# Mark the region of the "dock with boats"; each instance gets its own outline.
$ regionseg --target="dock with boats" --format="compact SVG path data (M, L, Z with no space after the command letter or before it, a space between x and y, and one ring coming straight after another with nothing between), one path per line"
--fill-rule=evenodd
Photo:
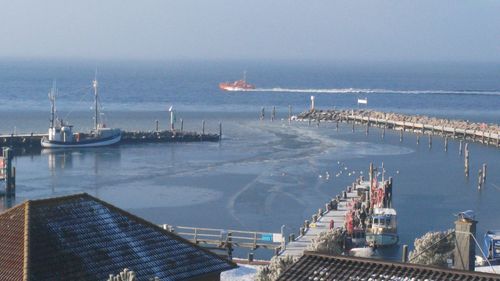
M292 119L299 121L332 122L342 122L365 125L367 128L371 126L387 129L391 129L403 132L407 131L419 134L440 135L444 137L451 137L459 139L468 140L488 145L500 147L500 125L496 124L479 123L462 120L457 120L431 117L422 115L410 115L369 110L352 109L350 110L319 110L312 107L310 111L304 112Z
M116 145L125 144L154 143L183 142L218 142L221 136L220 134L210 133L204 133L181 131L161 130L163 131L122 131L122 135L121 139ZM11 147L16 150L36 151L42 149L41 145L41 141L44 137L48 137L48 133L31 133L27 134L20 134L0 135L0 145L3 146Z
M320 233L335 229L344 229L350 242L344 245L351 244L344 250L349 250L355 248L360 249L372 249L369 247L386 246L392 246L397 244L398 240L396 226L396 213L392 206L392 178L385 180L384 178L379 182L375 173L376 169L370 164L369 180L366 180L361 176L338 195L325 204L325 209L319 209L317 213L312 216L311 221L306 220L299 230L299 234L296 238L294 234L289 235L288 242L279 254L281 255L302 256L304 251L308 250L314 240L318 237ZM379 214L390 210L387 219L379 219L387 214ZM366 210L365 216L359 214ZM390 238L386 239L386 233Z

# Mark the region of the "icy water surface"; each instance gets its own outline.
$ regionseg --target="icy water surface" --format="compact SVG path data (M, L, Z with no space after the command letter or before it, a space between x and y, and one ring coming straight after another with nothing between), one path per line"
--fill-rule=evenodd
M331 89L327 92L316 93L318 107L352 107L357 97L368 97L370 108L417 114L425 114L499 123L500 117L500 83L495 75L499 70L494 66L475 66L471 68L436 67L376 68L327 66L271 65L260 69L256 63L227 65L218 64L178 65L147 65L103 66L101 82L103 102L110 126L132 129L153 130L156 119L165 129L168 116L166 109L173 104L188 130L201 130L201 121L206 119L207 131L218 132L218 122L222 120L224 137L222 143L186 143L127 145L106 148L64 151L45 151L41 154L16 157L17 177L17 195L14 204L24 200L87 192L154 222L176 225L278 232L283 224L287 233L297 232L300 225L328 201L369 167L371 160L379 167L383 161L389 177L394 176L394 204L398 212L398 225L402 244L412 244L415 237L431 230L443 230L453 227L454 213L469 209L476 210L479 236L487 229L500 229L498 206L500 198L499 149L471 143L471 175L468 180L463 173L463 160L458 154L458 142L450 139L448 152L444 152L443 139L434 136L431 150L424 136L417 146L415 134L406 133L402 144L397 132L387 131L383 140L379 129L371 128L368 137L361 126L352 134L350 126L341 125L338 133L333 124L321 123L319 127L285 121L290 103L295 113L308 108L311 93L282 92L222 93L217 88L217 82L240 78L235 74L246 66L254 83L265 88ZM88 129L92 124L87 95L82 99L71 93L84 92L93 76L94 65L60 63L27 63L19 64L0 63L0 92L5 102L0 105L1 133L46 131L49 107L46 95L54 77L59 79L61 91L59 113L78 128ZM482 163L488 163L488 178L483 190L477 190L477 171ZM270 123L269 116L272 106L277 108L278 120ZM258 117L261 106L266 106L266 119L259 122ZM379 89L361 91L345 90L350 89ZM400 252L395 248L392 255Z

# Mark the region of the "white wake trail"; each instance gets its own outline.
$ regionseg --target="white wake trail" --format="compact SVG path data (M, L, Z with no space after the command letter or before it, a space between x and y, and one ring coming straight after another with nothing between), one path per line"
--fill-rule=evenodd
M500 95L500 91L495 91L467 90L404 90L382 89L351 88L342 88L320 89L308 89L286 88L276 87L274 88L263 88L249 89L244 91L251 92L267 92L290 93L315 93L338 94L367 94L378 93L401 94L432 94L455 95L492 95L496 96Z

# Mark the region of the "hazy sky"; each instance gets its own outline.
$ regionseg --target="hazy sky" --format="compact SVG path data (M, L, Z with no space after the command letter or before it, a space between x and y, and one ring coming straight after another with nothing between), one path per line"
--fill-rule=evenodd
M305 1L283 0L150 0L131 1L119 0L84 0L78 1L58 0L0 0L0 57L16 57L116 59L275 59L352 60L467 61L491 61L500 62L500 0L344 0L309 0Z

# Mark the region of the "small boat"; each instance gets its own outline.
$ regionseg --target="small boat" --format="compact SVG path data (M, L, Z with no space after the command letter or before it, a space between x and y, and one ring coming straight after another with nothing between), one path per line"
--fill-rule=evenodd
M366 242L370 245L375 247L384 246L392 246L398 244L399 238L397 232L396 210L391 208L375 208L371 217L371 225L367 228L366 237Z
M486 251L487 258L490 263L495 264L500 264L500 230L495 230L493 231L489 230L491 231L487 231L484 237L484 243Z
M219 84L219 88L222 90L227 91L246 91L251 90L256 88L255 86L246 82L246 72L244 72L244 74L243 79L232 82L223 82Z
M48 132L48 137L41 138L41 146L44 148L74 148L97 147L111 145L117 143L121 140L121 129L108 128L101 122L98 98L98 93L97 89L98 83L96 78L93 82L94 94L94 129L89 133L73 133L73 126L68 124L56 116L55 104L56 94L55 82L49 96L51 103L51 111L50 126Z

